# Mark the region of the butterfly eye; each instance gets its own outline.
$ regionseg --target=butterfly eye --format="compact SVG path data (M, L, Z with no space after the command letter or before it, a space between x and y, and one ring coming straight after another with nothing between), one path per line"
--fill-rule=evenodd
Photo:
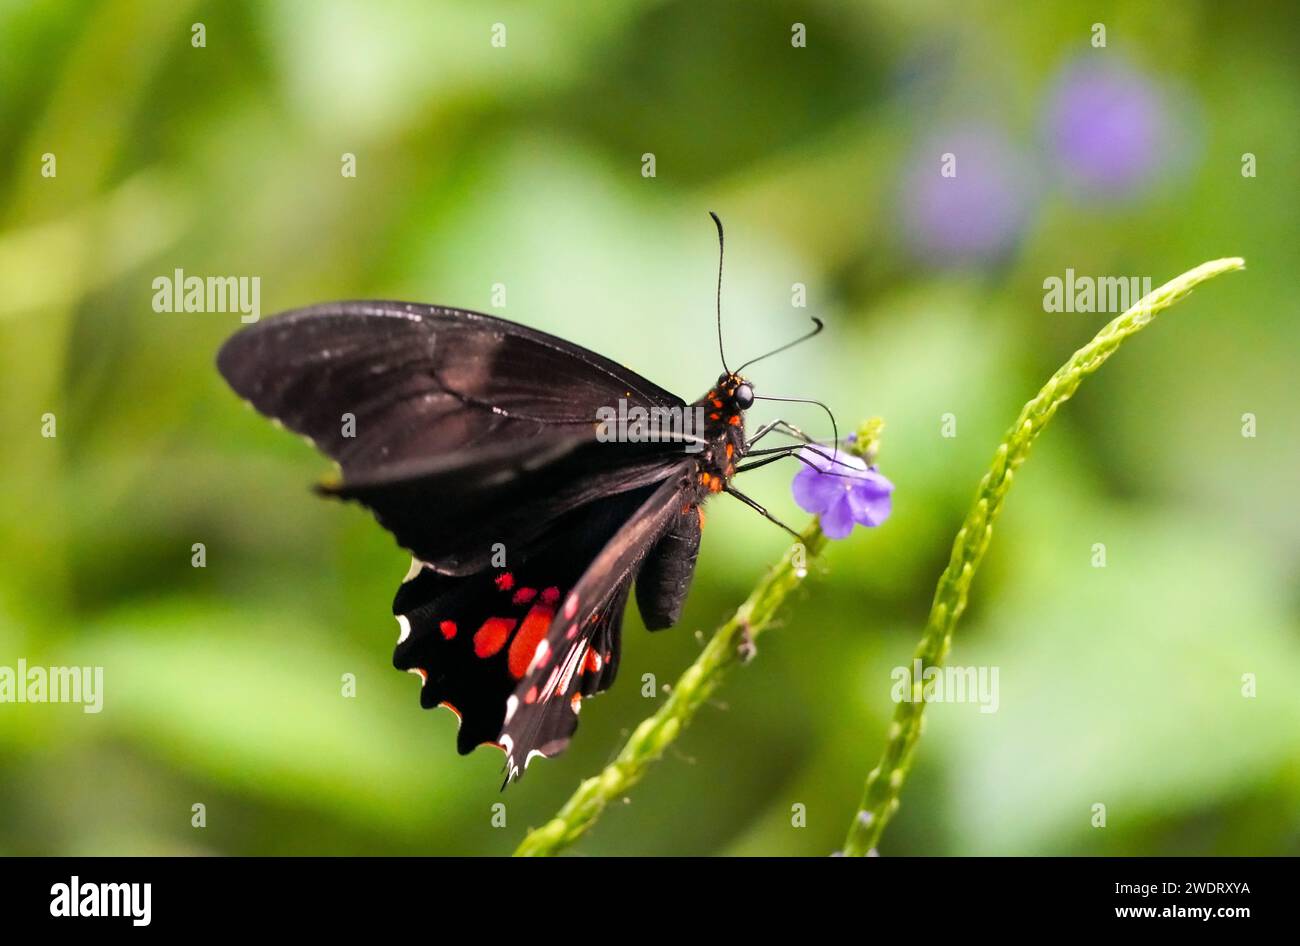
M747 383L742 383L736 389L734 393L734 398L738 407L742 410L747 410L752 406L754 399L754 395L752 387Z

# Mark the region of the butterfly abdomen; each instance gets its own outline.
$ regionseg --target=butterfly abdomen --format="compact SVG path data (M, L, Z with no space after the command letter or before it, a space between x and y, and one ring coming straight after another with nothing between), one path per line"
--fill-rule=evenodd
M636 581L636 596L637 604L647 630L659 630L669 628L678 622L691 585L701 540L701 519L697 508L685 510L675 524L658 542L645 560Z

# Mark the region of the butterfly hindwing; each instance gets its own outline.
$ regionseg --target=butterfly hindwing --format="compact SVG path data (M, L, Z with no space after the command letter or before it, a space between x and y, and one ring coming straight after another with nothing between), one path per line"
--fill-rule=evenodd
M697 509L687 500L691 492L690 471L694 466L688 462L667 478L641 504L629 520L603 548L567 595L553 620L545 642L516 691L519 701L511 704L501 741L507 750L508 777L517 776L534 755L551 756L564 749L576 726L578 713L585 690L584 673L605 674L595 678L606 685L611 682L618 658L616 646L604 654L599 647L611 634L616 645L623 612L631 586L652 547L682 518L697 518Z
M421 702L426 708L446 704L460 716L458 748L463 754L482 744L494 744L506 750L508 779L517 776L535 755L552 756L563 749L576 728L581 699L609 687L617 670L623 613L634 578L650 547L682 516L681 499L688 477L674 474L653 487L628 491L570 514L544 547L503 567L464 576L445 575L416 562L393 603L402 632L393 663L422 677Z

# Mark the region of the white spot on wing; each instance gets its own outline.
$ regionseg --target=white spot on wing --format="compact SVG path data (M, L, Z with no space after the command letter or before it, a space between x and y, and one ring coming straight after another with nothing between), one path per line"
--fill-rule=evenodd
M408 618L404 615L397 615L396 619L399 624L400 632L398 642L399 644L405 642L408 638L411 632L411 626Z
M547 756L539 750L534 749L529 751L524 763L524 769L526 770L528 766L534 758L547 758Z

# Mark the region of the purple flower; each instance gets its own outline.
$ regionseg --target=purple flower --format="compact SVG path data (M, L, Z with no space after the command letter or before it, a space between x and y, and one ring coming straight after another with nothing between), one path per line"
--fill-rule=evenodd
M805 448L799 454L812 465L803 464L792 482L793 496L801 508L819 516L822 531L830 539L841 539L848 536L855 524L871 527L881 525L890 515L894 485L873 466L868 466L863 459L842 450L832 459L831 448Z
M1010 249L1022 233L1038 192L1031 165L1005 136L991 127L974 124L948 128L933 135L913 155L910 168L903 178L901 213L904 237L916 255L941 264L964 264L993 258Z
M1063 175L1081 191L1088 195L1126 196L1153 180L1175 148L1177 135L1165 95L1148 77L1126 65L1104 61L1080 60L1064 68L1049 97L1046 118L1046 141Z

